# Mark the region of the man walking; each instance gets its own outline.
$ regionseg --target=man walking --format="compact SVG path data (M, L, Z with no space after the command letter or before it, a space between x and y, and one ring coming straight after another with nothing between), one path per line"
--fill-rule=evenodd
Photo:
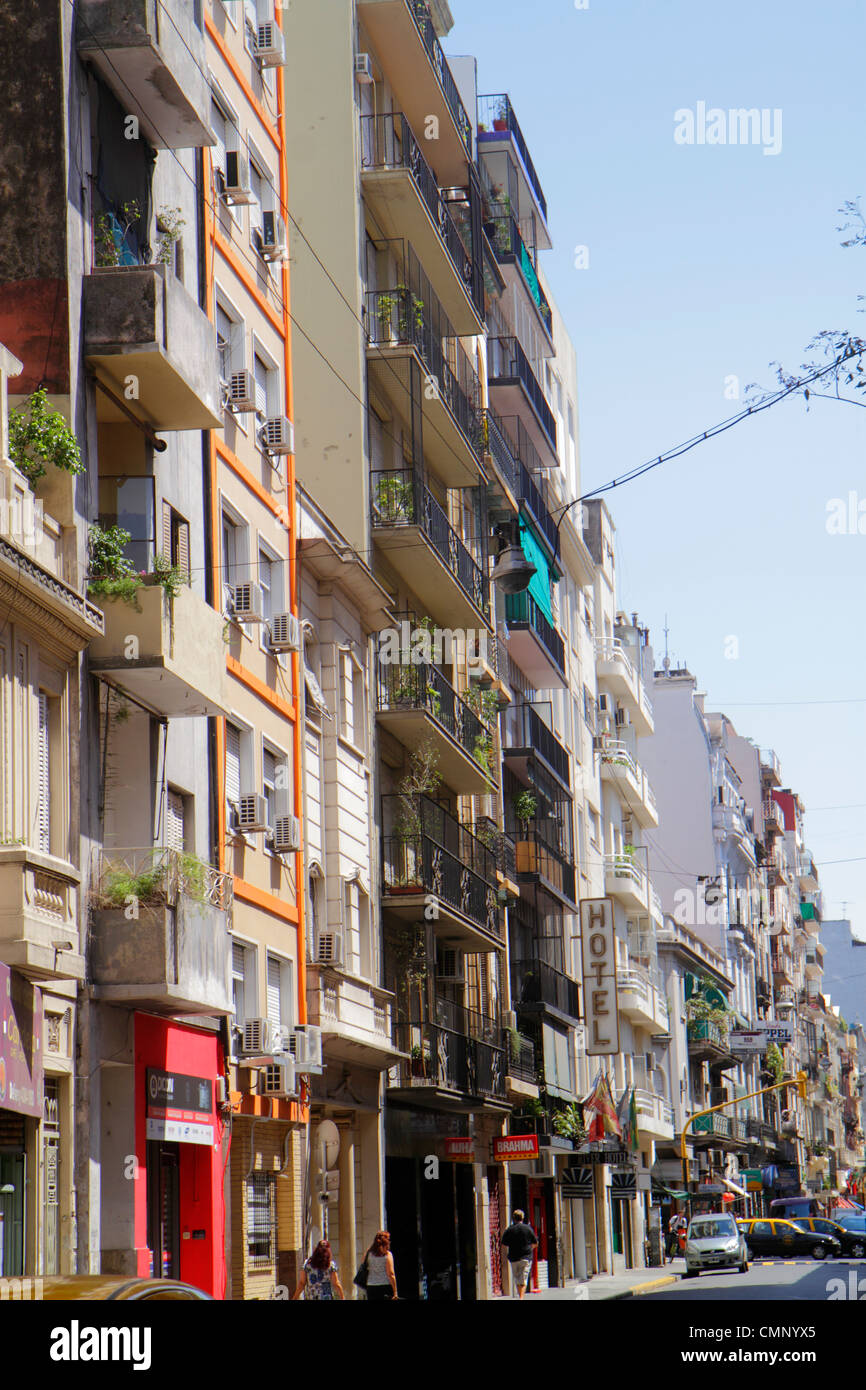
M501 1242L506 1249L512 1280L519 1299L524 1299L532 1261L533 1250L539 1244L532 1226L525 1222L525 1213L517 1208L513 1213L513 1221L503 1234Z
M670 1218L668 1228L667 1256L672 1262L679 1252L679 1233L686 1228L688 1224L685 1216L675 1209Z

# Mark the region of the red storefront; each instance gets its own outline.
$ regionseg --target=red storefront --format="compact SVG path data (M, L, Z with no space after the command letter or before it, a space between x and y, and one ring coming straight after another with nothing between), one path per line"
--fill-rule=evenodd
M223 1177L228 1155L228 1133L217 1104L224 1071L223 1051L217 1034L139 1012L135 1016L135 1146L137 1165L135 1192L135 1247L138 1252L138 1273L143 1276L175 1278L194 1285L220 1299L225 1293L225 1211Z

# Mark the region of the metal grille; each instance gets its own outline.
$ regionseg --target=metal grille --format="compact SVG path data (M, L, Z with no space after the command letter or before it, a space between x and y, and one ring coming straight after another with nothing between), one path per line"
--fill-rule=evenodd
M247 1253L250 1265L256 1267L271 1266L275 1260L276 1238L276 1217L275 1184L272 1174L256 1174L246 1179L245 1192Z

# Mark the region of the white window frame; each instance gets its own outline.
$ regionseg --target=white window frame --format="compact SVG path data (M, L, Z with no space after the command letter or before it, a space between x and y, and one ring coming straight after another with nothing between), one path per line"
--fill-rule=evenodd
M258 579L261 584L261 560L263 555L271 562L271 583L270 587L271 605L271 616L287 611L286 594L285 561L271 544L259 532L257 540L256 566ZM262 650L269 653L267 622L260 625L259 641ZM287 664L287 653L273 653L274 657L284 669Z
M236 110L216 81L212 77L210 83L212 103L218 108L225 122L226 128L226 135L224 146L226 152L242 151L246 146L241 133L239 118ZM238 227L242 226L240 205L222 202L222 206L227 210ZM224 178L226 172L225 167L214 160L213 153L211 157L214 169L220 168Z
M249 521L231 502L225 495L220 493L220 569L223 586L249 582L256 578L252 572L250 545L252 532ZM224 539L227 521L234 532L235 555L231 567L225 564L226 559ZM247 639L252 640L251 634L246 632ZM245 625L240 625L243 632Z
M232 710L226 722L237 728L239 732L239 796L258 792L259 780L256 774L255 745L255 731L248 721ZM248 842L248 838L237 826L229 831L234 837ZM226 806L227 826L230 826L230 807L226 795Z
M253 141L249 139L248 146L252 186L254 170L260 181L260 190L255 202L249 206L250 215L249 232L250 242L257 254L259 250L254 234L255 227L254 214L257 208L260 216L259 231L263 232L263 220L261 215L266 211L275 211L276 196L273 176L266 159Z
M367 755L367 711L368 693L365 667L358 658L352 645L337 645L339 688L339 728L341 741L362 758ZM352 684L352 720L349 728L347 688L350 679ZM360 715L357 709L360 694Z
M269 947L264 953L264 983L267 990L268 963L274 963L280 968L280 1019L276 1020L281 1026L290 1030L296 1025L297 1020L294 995L295 983L294 961ZM264 998L268 999L266 991Z
M282 379L279 365L261 340L254 334L252 344L251 369L255 378L256 357L261 361L267 373L265 388L265 409L263 414L257 409L255 413L257 422L260 426L267 419L284 413L282 407Z
M225 380L233 373L246 367L245 352L246 331L243 317L220 285L215 284L215 329L217 324L217 309L221 310L231 322L231 334L228 344L228 375Z
M245 1019L260 1016L258 1012L258 948L256 944L235 937L232 942L233 948L231 967L232 975L232 995L234 1008L234 982L242 977L243 983L243 993L244 1013L242 1017L235 1016L235 1025L241 1027ZM238 947L242 950L244 958L243 977L237 975L234 964L234 947Z
M259 767L261 771L261 781L262 793L268 800L270 814L269 823L273 824L276 818L290 814L292 802L290 780L292 773L291 761L287 752L267 736L262 736L259 751ZM275 760L275 778L272 801L268 796L268 786L265 780L265 754L270 754ZM281 787L277 785L279 778L279 770L281 766L285 769L284 778L285 786Z

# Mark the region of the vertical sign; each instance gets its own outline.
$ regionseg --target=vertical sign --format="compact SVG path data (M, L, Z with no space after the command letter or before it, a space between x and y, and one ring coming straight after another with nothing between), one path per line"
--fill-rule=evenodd
M584 899L580 904L584 1006L586 1020L587 1054L596 1056L616 1054L619 1050L616 962L613 905L610 898Z

